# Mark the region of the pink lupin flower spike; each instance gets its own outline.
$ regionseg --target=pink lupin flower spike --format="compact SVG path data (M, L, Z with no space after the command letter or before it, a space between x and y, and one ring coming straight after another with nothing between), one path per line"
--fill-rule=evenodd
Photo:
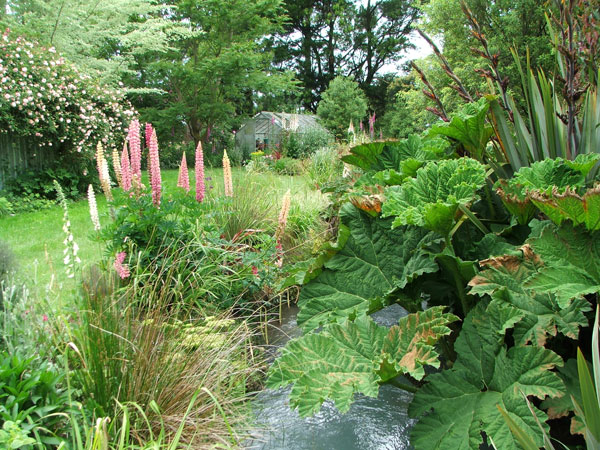
M149 164L150 180L152 191L152 201L155 206L160 206L161 194L161 183L162 185L159 159L158 144L155 129L153 132L150 140L149 153Z
M153 130L152 124L148 122L145 125L145 139L146 147L150 148L149 147L150 142Z
M185 152L183 152L182 159L180 166L177 186L182 188L189 192L190 188L189 183L189 177L187 164Z
M130 164L130 160L128 151L127 146L127 139L124 143L123 150L121 156L121 166L123 189L125 191L131 190L132 184L132 174Z
M141 157L140 134L140 125L138 120L135 119L130 122L128 137L130 151L131 161L131 171L132 175L137 175L141 181Z
M126 257L126 253L125 252L121 252L117 254L115 258L114 267L121 279L129 278L130 274L130 270L127 264L123 264L124 261Z
M195 167L196 189L196 200L199 202L203 202L205 195L205 185L204 168L203 151L201 141L199 141L196 149L195 158Z
M223 164L224 186L224 190L225 196L229 197L233 197L233 193L232 176L230 162L227 153L226 149L223 156Z

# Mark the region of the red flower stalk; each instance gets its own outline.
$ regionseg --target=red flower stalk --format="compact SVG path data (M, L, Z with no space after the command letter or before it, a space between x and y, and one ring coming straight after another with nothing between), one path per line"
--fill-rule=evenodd
M202 203L205 196L205 182L203 152L201 141L199 141L196 149L195 158L195 167L196 189L196 200Z
M136 118L130 122L128 137L129 145L131 156L131 171L132 175L137 175L141 181L141 161L140 126L139 122Z
M180 165L177 186L182 188L189 192L190 188L189 183L189 177L187 164L185 152L183 152L181 164Z
M158 144L155 129L153 132L150 140L149 151L149 164L150 182L152 190L152 201L155 206L160 206L161 192L161 183L162 185L159 159Z

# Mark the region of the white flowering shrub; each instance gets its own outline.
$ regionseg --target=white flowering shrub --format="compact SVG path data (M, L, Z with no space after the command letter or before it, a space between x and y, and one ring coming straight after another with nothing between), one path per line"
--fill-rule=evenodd
M62 168L68 167L82 172L76 175L83 175L88 164L92 161L97 142L101 141L105 148L121 148L126 131L126 127L135 113L129 102L125 100L123 92L96 85L89 76L79 73L76 68L57 55L53 48L45 48L19 37L13 38L7 29L0 40L0 132L26 137L31 143L40 147L40 151L54 152Z

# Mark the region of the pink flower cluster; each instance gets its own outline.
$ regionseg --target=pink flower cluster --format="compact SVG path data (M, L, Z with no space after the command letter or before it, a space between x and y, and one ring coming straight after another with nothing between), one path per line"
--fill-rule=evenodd
M95 86L89 77L81 74L62 58L56 56L54 49L47 49L37 46L21 37L13 39L6 31L0 41L0 122L3 128L18 134L36 137L39 145L50 147L63 143L68 144L75 152L94 152L95 144L100 140L106 147L113 147L120 139L119 134L122 127L134 114L133 108L124 100L124 92Z
M115 258L114 267L121 279L129 278L130 274L130 270L127 264L123 264L125 260L126 256L126 252L121 252L117 254Z

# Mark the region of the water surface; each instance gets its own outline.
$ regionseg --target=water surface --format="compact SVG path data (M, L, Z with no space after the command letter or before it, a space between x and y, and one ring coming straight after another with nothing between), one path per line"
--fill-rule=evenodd
M408 438L410 429L414 422L407 414L407 409L413 395L390 385L381 385L378 399L359 395L346 414L340 414L331 402L326 402L319 413L312 417L301 418L297 412L289 408L288 397L290 387L277 390L265 390L259 393L254 401L254 408L258 429L254 434L254 438L246 447L259 450L398 450L410 448ZM282 322L271 328L269 334L270 350L273 354L290 339L301 336L302 332L297 326L296 320L297 308L293 306L282 311ZM380 325L393 326L406 312L396 304L376 313L372 316Z

